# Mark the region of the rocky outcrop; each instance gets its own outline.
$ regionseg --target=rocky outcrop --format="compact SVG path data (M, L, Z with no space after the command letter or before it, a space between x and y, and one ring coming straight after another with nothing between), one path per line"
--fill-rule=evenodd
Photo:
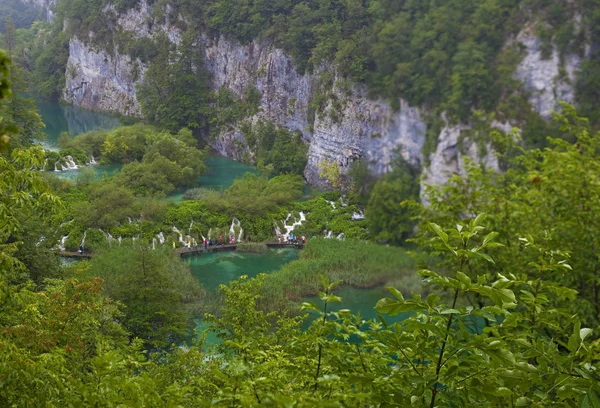
M517 36L517 40L526 48L526 54L517 68L515 76L523 83L524 88L529 94L529 102L533 109L545 119L551 119L551 111L559 109L559 102L564 101L572 104L575 100L574 86L577 72L580 68L582 60L580 56L573 54L565 55L562 60L557 49L552 46L552 52L548 59L544 59L541 47L543 42L532 33L532 29L525 29Z
M64 100L77 106L93 110L113 112L128 116L141 116L141 109L136 96L136 84L143 79L145 68L139 61L132 61L130 57L116 53L112 55L103 50L97 51L90 48L77 38L71 38L69 45L69 57L66 72L66 83L63 95Z

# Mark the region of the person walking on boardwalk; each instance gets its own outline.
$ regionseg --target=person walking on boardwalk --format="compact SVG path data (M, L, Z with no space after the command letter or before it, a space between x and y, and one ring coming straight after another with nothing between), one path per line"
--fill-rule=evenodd
M206 250L208 247L208 240L207 242L206 238L204 238L204 249Z
M223 244L223 238L222 234L219 238L219 245L222 246Z
M212 247L213 246L213 242L211 237L209 240L209 247Z

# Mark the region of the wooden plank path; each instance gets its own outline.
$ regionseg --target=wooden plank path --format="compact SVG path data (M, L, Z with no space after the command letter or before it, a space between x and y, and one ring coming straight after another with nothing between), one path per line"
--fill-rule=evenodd
M236 251L238 244L229 244L227 245L211 246L206 249L202 246L187 248L179 248L175 251L181 256L197 253L209 252L232 251ZM266 242L256 244L263 244L270 248L291 248L302 249L303 245L302 243L267 242ZM64 257L77 258L91 258L95 255L93 253L83 252L57 251L57 254Z

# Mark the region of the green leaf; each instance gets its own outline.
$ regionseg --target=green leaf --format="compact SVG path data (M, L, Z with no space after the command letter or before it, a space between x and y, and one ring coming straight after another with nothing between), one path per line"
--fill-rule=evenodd
M580 338L582 342L586 339L585 338L593 332L593 330L589 328L581 328L579 332Z
M525 397L519 397L516 401L515 407L526 407L531 405L531 401L529 398Z
M467 275L462 272L458 271L456 274L456 278L462 283L469 287L471 286L471 280Z
M387 286L386 289L397 299L401 301L404 301L404 298L401 292L395 288L390 286Z
M430 226L433 230L440 238L446 245L448 242L448 235L444 232L440 226L434 223L429 223Z

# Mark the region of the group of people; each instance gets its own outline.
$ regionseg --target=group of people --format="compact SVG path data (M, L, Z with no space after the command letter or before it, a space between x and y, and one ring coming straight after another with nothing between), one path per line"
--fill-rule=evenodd
M217 241L216 239L213 243L212 237L208 239L204 238L203 242L204 246L204 249L208 249L209 247L216 246L221 246L227 243L224 240L222 234ZM235 236L231 235L229 239L230 244L235 244L236 240ZM248 241L249 243L251 240L251 236L249 235L246 237Z
M289 234L289 238L286 243L288 243L292 244L299 243L305 244L306 242L306 237L302 235L299 239L293 232ZM279 243L286 242L285 239L283 235L279 233L278 237Z

